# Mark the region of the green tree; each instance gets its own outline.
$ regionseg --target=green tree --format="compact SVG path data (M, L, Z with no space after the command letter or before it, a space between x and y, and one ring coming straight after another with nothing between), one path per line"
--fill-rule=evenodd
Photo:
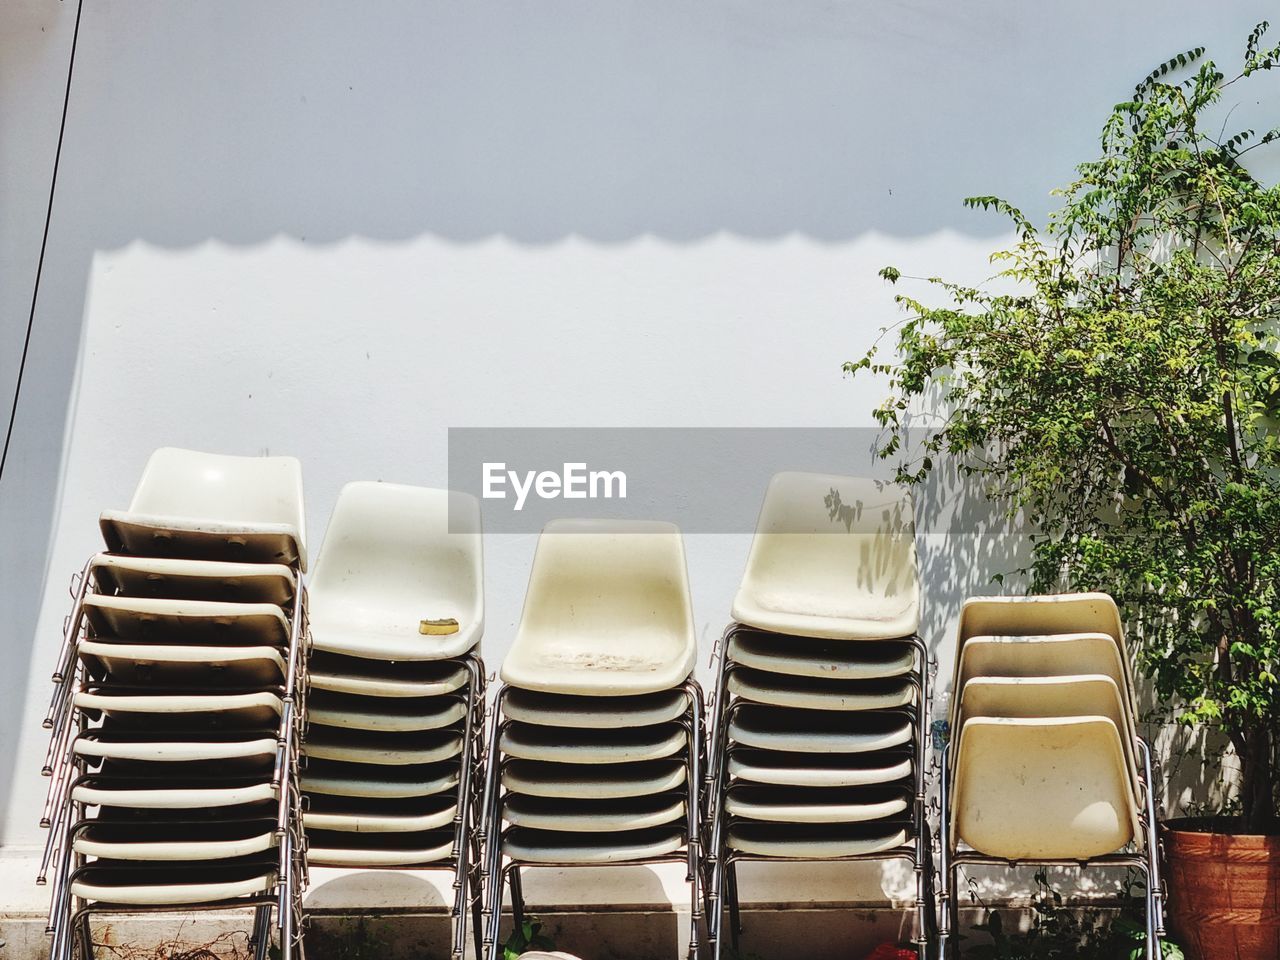
M1029 575L1033 590L1093 589L1109 591L1122 606L1140 666L1179 720L1224 730L1240 760L1243 832L1265 832L1274 822L1276 803L1277 658L1280 651L1280 359L1280 188L1264 185L1247 169L1245 155L1280 138L1280 130L1218 134L1212 116L1226 94L1280 63L1280 46L1263 50L1264 22L1249 37L1242 69L1229 78L1196 48L1159 65L1113 111L1103 127L1100 158L1078 165L1076 180L1057 192L1064 204L1039 230L1014 206L994 196L969 198L967 206L1000 212L1011 220L1017 242L994 255L1001 293L930 278L945 300L937 307L905 294L895 298L908 315L892 328L896 357L883 361L875 350L845 369L887 374L892 394L874 413L886 432L880 454L897 458L900 481L920 483L946 457L1034 530ZM889 266L880 275L898 283L902 273ZM922 441L908 450L908 428Z

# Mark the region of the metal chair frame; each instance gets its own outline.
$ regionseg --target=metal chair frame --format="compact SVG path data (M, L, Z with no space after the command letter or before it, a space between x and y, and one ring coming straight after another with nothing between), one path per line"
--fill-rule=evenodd
M941 752L939 803L940 819L939 897L941 902L939 938L939 960L960 956L954 940L959 936L959 899L957 891L957 872L967 864L1013 868L1026 865L1076 867L1082 870L1093 867L1136 869L1144 878L1145 960L1161 960L1163 953L1160 941L1165 936L1162 880L1160 872L1151 748L1140 735L1134 742L1142 761L1142 788L1140 823L1143 833L1143 848L1129 853L1121 852L1084 859L1039 859L1011 860L985 855L973 850L952 849L950 816L953 799L951 752L954 741L945 745Z
M879 853L822 859L761 856L725 850L723 800L729 786L728 761L731 750L728 740L728 726L733 713L750 702L728 695L728 676L739 666L729 659L729 645L740 631L770 633L737 621L726 628L711 655L718 676L711 705L710 760L707 768L705 821L712 831L705 843L706 855L707 924L713 959L720 960L724 940L721 929L724 901L728 901L732 947L736 952L741 929L736 868L737 862L861 862L904 860L911 863L915 877L916 945L920 960L926 960L933 925L929 910L934 901L932 845L927 817L928 743L932 676L937 667L919 635L889 639L912 644L917 656L917 668L907 677L919 696L914 707L902 711L914 720L913 806L910 819L914 835L909 849L905 847Z
M470 703L465 715L456 809L453 821L454 835L454 853L450 857L427 863L389 867L380 865L370 869L414 870L437 869L454 871L454 900L450 910L452 945L451 960L460 960L464 956L466 936L465 914L471 913L474 942L478 947L482 940L482 889L480 877L480 837L476 815L479 807L479 791L484 779L481 773L485 758L484 741L486 679L483 661L473 652L460 659L469 676L465 690L444 695L444 697ZM308 801L304 796L303 806L304 812Z
M87 629L84 620L84 600L94 582L95 553L72 581L73 611L64 622L63 641L53 679L56 687L43 725L52 732L42 773L52 778L40 824L50 830L36 883L46 885L52 865L51 904L46 930L51 936L50 960L70 960L78 943L83 960L92 960L91 916L102 913L171 913L177 911L226 909L251 905L256 907L252 940L257 960L266 957L271 912L275 910L282 960L303 956L301 937L301 891L306 883L305 839L300 835L299 745L305 727L307 687L304 668L311 648L305 589L299 584L292 601L286 675L282 695L282 710L276 733L277 748L270 782L276 797L276 833L280 855L274 892L222 902L200 904L126 905L81 901L71 893L73 881L85 871L86 858L73 850L74 826L85 819L85 804L73 800L74 771L85 772L88 762L74 753L74 740L87 729L86 718L73 705L75 694L90 687L88 674L78 656L78 646Z
M482 876L487 883L486 931L483 943L483 956L491 960L499 959L503 892L510 885L513 917L517 926L522 925L525 907L520 875L521 867L548 868L633 866L672 862L685 863L691 898L689 960L696 960L701 939L699 929L702 918L701 787L705 758L703 731L704 702L701 687L690 677L680 687L689 697L688 711L678 721L688 736L686 767L687 810L685 827L688 839L684 850L661 856L637 858L603 864L503 861L503 842L509 830L501 829L503 792L499 774L510 758L503 758L500 749L501 735L513 721L503 718L503 704L509 691L516 688L505 686L499 688L494 705L483 809L485 848Z

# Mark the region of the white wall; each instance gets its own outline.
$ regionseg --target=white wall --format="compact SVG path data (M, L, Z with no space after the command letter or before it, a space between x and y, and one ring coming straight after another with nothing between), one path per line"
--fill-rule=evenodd
M313 548L341 484L356 477L443 484L446 427L544 425L866 426L883 387L841 378L840 361L860 355L896 313L878 267L980 280L1005 225L960 206L968 194L998 192L1039 216L1075 161L1092 155L1101 118L1154 61L1200 43L1232 63L1267 3L1078 2L1047 17L1044 5L1004 2L566 2L516 3L86 0L75 86L41 299L8 471L0 486L0 793L6 846L37 844L43 709L70 576L97 545L98 511L125 505L148 452L164 443L236 453L290 453L303 459ZM42 219L75 2L11 0L0 11L0 408L14 380ZM941 538L928 546L928 638L942 647L959 600L1004 565L977 541ZM723 625L745 554L746 537L703 536L688 543L696 612L706 649ZM499 663L519 611L534 538L510 535L488 543L486 658Z

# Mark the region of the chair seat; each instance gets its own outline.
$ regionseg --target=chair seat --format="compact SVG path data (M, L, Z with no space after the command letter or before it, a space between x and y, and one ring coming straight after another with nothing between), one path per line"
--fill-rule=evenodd
M660 759L676 754L687 746L688 736L684 728L676 724L669 724L618 730L603 730L558 728L512 723L502 734L500 748L503 754L520 759L582 764L608 764Z
M461 754L463 747L463 736L455 731L428 731L424 733L375 733L312 725L302 745L302 754L309 758L383 766L404 766L430 764L451 759Z
M458 809L454 795L445 794L434 797L415 799L412 803L317 795L311 797L308 808L303 815L303 824L307 831L319 830L340 832L379 833L417 833L451 826Z
M322 761L312 761L299 777L302 792L347 797L398 799L430 796L455 789L459 782L459 764L447 762L418 766L384 766Z
M673 721L683 716L689 710L689 695L683 690L666 691L655 694L615 697L596 697L543 693L511 688L503 700L503 712L507 718L525 723L562 727L610 729L653 725Z
M329 691L313 691L307 703L308 718L313 725L364 731L402 732L435 730L455 724L466 715L466 706L457 697L399 698L385 698L336 694Z
M291 631L288 619L280 606L267 603L246 603L158 598L111 596L96 594L84 597L84 611L95 635L105 635L132 642L156 642L170 645L193 644L273 646L284 647L288 645Z
M468 681L468 671L456 661L381 661L316 652L310 657L309 674L313 690L383 698L423 698L447 695L464 687Z
M356 619L349 621L312 617L311 626L314 650L329 654L368 659L419 662L454 660L467 654L480 642L484 624L477 621L461 623L458 632L444 636L422 635L419 620L408 621L389 627L381 625L373 626Z
M766 492L742 581L731 608L734 621L769 632L840 640L885 640L909 637L918 631L920 611L912 496L905 488L873 479L786 471L773 477Z
M733 816L751 820L793 823L811 823L834 824L863 822L899 817L907 811L911 803L911 793L900 788L884 787L830 788L763 787L743 785L731 788L726 798L725 811Z
M275 725L283 709L282 699L273 693L261 692L204 695L190 694L150 695L79 692L73 697L73 704L79 710L121 719L130 723L148 723L147 717L153 718L152 723L182 724L192 717L208 719L212 717L229 726L264 728Z
M736 748L730 750L728 765L730 775L739 780L757 783L803 787L845 787L895 783L912 777L914 765L910 751L898 749L878 752L824 756L819 754Z
M1011 860L1063 859L1080 860L1113 853L1141 836L1138 818L1140 808L1129 783L1119 732L1111 719L1100 717L1034 718L997 718L971 717L960 732L952 785L952 842L962 841L985 855Z
M519 760L508 763L502 769L502 785L512 792L537 797L602 800L644 796L663 793L680 788L687 780L687 767L683 761L676 759L613 764L580 764Z
M915 723L907 714L896 712L864 712L856 714L752 705L742 708L732 717L729 727L730 738L739 743L763 749L802 753L861 753L901 746L912 741Z
M147 732L142 736L124 737L89 730L77 738L74 745L76 755L87 757L174 763L274 758L277 750L277 740L267 737L248 737L233 739L143 739L150 736L173 737L171 731Z
M157 823L153 822L132 823L115 821L90 823L76 835L72 848L82 855L115 860L159 861L200 861L246 857L272 849L277 845L276 823L268 820L209 822L199 821Z
M291 602L296 588L296 577L287 565L268 563L245 563L136 556L100 553L91 560L92 574L102 593L128 596L194 600L229 601L244 603L268 603L283 606Z
M728 687L731 693L751 702L803 709L853 711L893 709L907 706L914 702L914 688L909 681L901 679L857 680L830 680L823 678L781 676L747 668L733 670L728 679Z
M453 855L454 837L452 830L431 830L412 833L390 832L357 832L318 830L308 830L307 861L313 865L366 868L411 866L433 863L449 859Z
M501 665L500 678L509 686L541 692L593 696L622 696L661 692L679 687L693 672L697 651L684 548L679 529L672 524L652 521L567 519L548 522L539 537L521 617L512 646Z
M726 834L728 848L756 857L802 860L817 860L865 857L902 850L904 855L910 852L905 846L910 835L906 825L872 823L837 827L787 823L736 822L729 825Z
M916 656L913 646L907 643L890 641L858 641L819 639L753 631L738 631L729 642L728 653L731 662L770 673L798 676L848 680L888 678L906 675L914 669Z
M117 683L136 684L231 686L269 686L282 684L288 666L278 648L267 646L183 646L114 642L102 638L81 641L76 650L94 675L104 675Z
M528 796L508 795L503 806L503 818L514 826L541 830L583 833L620 832L662 826L685 818L687 809L686 798L682 796L662 795L614 800L572 800Z
M267 892L276 885L277 870L256 865L232 868L205 869L200 863L164 871L137 870L101 867L96 864L71 882L71 894L90 901L123 905L154 906L214 903Z
M535 864L595 865L616 864L669 856L682 849L686 843L684 829L671 826L624 833L577 833L519 828L511 828L502 839L502 852L516 862Z
M142 786L115 786L112 782L104 780L74 786L71 799L92 806L126 807L156 809L195 809L244 805L278 798L276 790L270 783L253 783L223 786L204 785Z
M306 557L301 532L295 524L275 522L228 522L123 510L108 510L101 513L99 522L104 542L110 552L153 557L257 563L279 563L306 571Z

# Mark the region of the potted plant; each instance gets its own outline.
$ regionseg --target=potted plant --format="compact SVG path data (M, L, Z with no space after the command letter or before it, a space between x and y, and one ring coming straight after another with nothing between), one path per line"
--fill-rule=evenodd
M1280 47L1263 48L1264 22L1248 38L1242 68L1225 75L1197 48L1159 65L1107 117L1099 158L1079 165L1076 179L1059 192L1063 206L1039 230L1011 204L992 196L971 198L966 205L1007 215L1017 235L1013 247L992 256L1001 267L996 291L931 278L945 302L935 307L906 294L895 298L908 315L891 329L896 357L882 361L875 350L845 368L885 375L892 393L875 415L887 434L880 453L899 458L899 480L919 484L946 459L1034 530L1027 576L1034 591L1105 590L1121 604L1140 668L1172 719L1222 732L1239 766L1237 799L1220 816L1164 823L1171 925L1192 958L1273 958L1280 954L1280 839L1277 835L1277 763L1280 690L1280 191L1249 172L1256 150L1280 139L1280 130L1222 133L1228 103L1243 96L1251 77L1280 63ZM885 267L881 276L898 283L901 272ZM908 430L920 445L908 450Z

